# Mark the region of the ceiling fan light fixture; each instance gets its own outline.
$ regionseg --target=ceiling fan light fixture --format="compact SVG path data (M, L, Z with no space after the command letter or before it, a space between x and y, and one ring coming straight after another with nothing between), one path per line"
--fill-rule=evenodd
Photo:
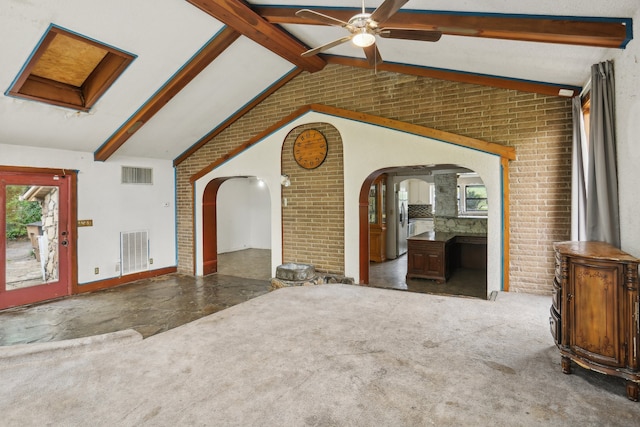
M362 48L372 46L375 42L375 36L367 31L364 27L357 33L353 36L352 41L355 45Z

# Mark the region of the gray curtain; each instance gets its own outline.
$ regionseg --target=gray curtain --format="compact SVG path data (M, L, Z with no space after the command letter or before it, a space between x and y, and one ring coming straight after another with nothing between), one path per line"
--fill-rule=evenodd
M585 171L587 167L586 161L588 158L588 146L585 133L584 120L581 97L574 97L572 100L573 131L572 182L572 198L571 239L579 241L587 240L586 229L586 198L587 184Z
M620 234L615 133L614 73L612 61L592 65L591 88L591 98L589 144L589 153L587 177L586 240L609 242L612 246L620 247Z

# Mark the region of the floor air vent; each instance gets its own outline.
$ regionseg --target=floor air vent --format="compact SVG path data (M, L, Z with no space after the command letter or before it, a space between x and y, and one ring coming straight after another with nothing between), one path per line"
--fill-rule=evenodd
M148 231L135 231L133 232L121 232L121 275L124 275L148 270L148 261L149 257L148 250Z

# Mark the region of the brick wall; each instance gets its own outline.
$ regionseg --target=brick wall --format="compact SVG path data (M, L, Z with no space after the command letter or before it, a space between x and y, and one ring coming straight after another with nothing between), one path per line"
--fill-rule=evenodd
M570 100L562 98L398 74L332 65L314 74L302 73L179 165L177 169L178 219L178 254L179 272L194 273L192 231L193 202L189 177L267 127L306 104L319 103L355 111L364 112L515 147L518 159L510 163L511 223L510 282L512 291L549 293L553 274L552 241L569 239L570 203L571 112ZM318 252L327 250L319 247ZM292 184L291 191L297 191Z
M344 274L344 173L342 142L339 132L331 125L324 122L301 126L292 130L286 138L282 148L282 173L290 177L291 185L282 189L282 197L287 199L287 206L282 206L283 238L283 262L299 262L312 264L317 271L338 274ZM304 169L295 162L292 154L294 141L301 132L311 128L319 130L327 139L328 147L326 160L317 168L310 170Z

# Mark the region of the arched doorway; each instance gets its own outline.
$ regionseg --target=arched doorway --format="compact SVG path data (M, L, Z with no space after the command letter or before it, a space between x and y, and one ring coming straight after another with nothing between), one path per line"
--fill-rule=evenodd
M203 218L203 244L202 248L203 260L203 276L217 272L217 196L220 186L227 180L232 177L226 177L224 178L217 178L209 182L205 188L203 196L202 210Z
M359 260L361 284L379 287L419 292L452 294L483 298L487 298L487 255L488 205L487 190L480 176L467 168L452 164L403 166L374 171L361 185L359 202L360 248ZM437 246L441 238L446 238L446 258L443 251L442 274L445 279L432 272L418 273L410 261L424 255L420 260L427 260L431 263L440 256L406 252L406 238L434 229L440 233L435 235L429 234L429 239L435 239L433 243L422 242L417 245ZM368 256L379 251L375 246L379 241L371 225L371 218L386 217L386 226L387 256L381 259ZM380 185L381 179L386 182L385 201L376 201L378 206L382 203L386 209L386 213L372 215L372 195L379 194L373 189ZM410 223L409 232L405 226L408 218ZM434 205L434 199L441 201L438 205ZM365 207L369 213L365 217Z
M203 240L202 244L203 264L203 275L217 272L240 277L255 278L265 278L270 277L271 252L270 215L270 200L269 189L263 181L255 177L238 176L217 178L209 182L204 190L202 207L203 223ZM224 262L243 263L249 267L224 265ZM262 271L256 271L260 267L264 267ZM254 261L259 260L258 266Z

